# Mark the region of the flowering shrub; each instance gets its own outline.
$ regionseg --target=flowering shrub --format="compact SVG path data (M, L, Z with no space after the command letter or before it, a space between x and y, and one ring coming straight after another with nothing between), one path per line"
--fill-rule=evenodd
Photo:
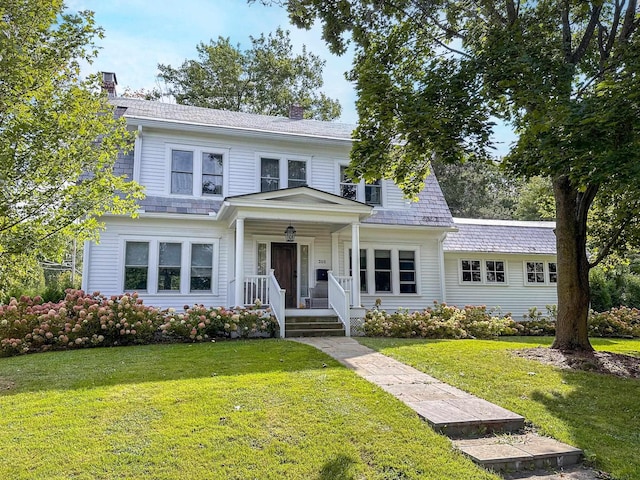
M42 298L22 296L19 300L13 297L7 305L0 305L0 354L6 355L58 349L139 344L166 341L201 341L219 336L244 337L255 335L274 335L277 323L269 310L257 305L248 308L226 309L220 307L186 306L184 313L176 313L174 309L161 310L145 305L136 293L106 297L97 292L86 294L81 290L70 289L63 300L57 303L43 302Z
M556 305L547 305L545 314L534 306L524 317L524 322L515 322L509 314L503 316L495 315L484 306L466 306L462 309L442 303L434 302L434 306L421 311L410 312L401 308L393 314L374 308L366 313L363 329L366 336L377 336L413 338L446 338L450 339L473 338L485 339L511 335L542 336L555 335L557 309ZM640 337L640 310L621 306L602 313L590 312L588 327L590 337Z
M591 312L588 325L589 329L590 336L611 337L640 337L640 310L623 306L601 313Z
M363 329L366 336L372 336L434 338L449 338L453 339L470 338L493 338L500 335L513 335L518 332L516 324L509 315L503 317L493 316L487 310L485 306L468 306L462 309L442 303L434 302L434 307L430 307L422 311L411 312L401 309L394 313L388 313L382 310L374 309L366 313Z

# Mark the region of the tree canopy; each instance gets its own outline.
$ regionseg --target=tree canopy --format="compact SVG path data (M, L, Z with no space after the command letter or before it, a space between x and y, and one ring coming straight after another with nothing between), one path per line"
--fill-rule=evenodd
M229 38L219 37L217 41L212 40L207 44L201 43L197 46L198 60L185 60L179 68L158 64L159 78L166 83L168 92L180 104L269 115L289 116L289 106L296 105L303 107L305 118L332 120L340 117L341 109L338 101L330 98L320 90L323 85L322 72L325 62L304 47L301 54L295 54L289 36L289 32L279 29L273 34L250 37L251 47L245 50L231 44Z
M557 223L558 287L558 320L555 349L591 349L587 335L589 296L588 271L611 251L637 241L640 206L640 44L637 0L545 0L530 2L481 0L474 2L439 0L355 0L351 1L291 0L285 2L294 24L309 28L316 19L321 20L324 38L335 53L344 52L348 42L355 44L355 57L351 76L357 88L359 121L352 156L352 172L369 180L383 176L393 178L411 195L420 189L433 157L446 162L485 157L490 153L492 118L512 123L520 138L503 161L510 170L520 176L544 176L552 179ZM586 241L588 226L603 230L598 237L606 240L592 257L587 256ZM596 226L587 221L594 201L606 214Z
M91 61L96 53L93 39L102 34L89 12L67 13L61 0L11 0L3 2L0 10L0 292L10 279L36 255L54 257L65 248L63 238L72 236L81 240L95 235L100 224L98 218L105 213L133 213L140 190L138 186L114 175L112 170L118 151L128 149L132 140L122 119L115 118L113 109L99 87L97 76L86 80L80 77L80 61Z

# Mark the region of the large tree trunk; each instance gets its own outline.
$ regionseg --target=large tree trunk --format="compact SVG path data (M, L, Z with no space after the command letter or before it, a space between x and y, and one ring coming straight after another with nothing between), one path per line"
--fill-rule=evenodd
M590 301L589 276L589 263L586 250L587 212L593 199L592 192L578 192L565 175L554 179L554 194L556 202L556 232L558 279L557 287L558 303L558 313L555 339L551 348L563 350L576 350L589 351L593 350L588 338L588 329L587 325Z

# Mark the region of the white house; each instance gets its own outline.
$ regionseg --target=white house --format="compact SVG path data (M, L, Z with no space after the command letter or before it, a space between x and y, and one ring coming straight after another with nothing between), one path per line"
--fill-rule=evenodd
M132 154L120 155L115 169L145 186L146 198L139 203L139 217L107 216L100 242L85 244L83 289L112 295L136 290L148 305L182 308L183 304L230 305L252 304L256 298L273 306L284 336L285 318L307 314L337 316L348 336L351 324L380 299L383 309L422 309L436 300L450 303L501 306L519 316L531 307L555 303L555 242L552 228L511 222L500 224L453 220L435 176L429 176L417 202L409 202L391 181L383 180L370 184L350 182L344 173L352 143L353 125L223 111L117 97L111 100L137 136Z

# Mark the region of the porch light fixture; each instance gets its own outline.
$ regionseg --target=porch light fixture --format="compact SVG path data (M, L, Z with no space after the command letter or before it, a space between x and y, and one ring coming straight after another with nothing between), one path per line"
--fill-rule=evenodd
M284 233L285 234L285 238L287 242L293 242L295 241L296 231L294 227L290 224L286 229Z

